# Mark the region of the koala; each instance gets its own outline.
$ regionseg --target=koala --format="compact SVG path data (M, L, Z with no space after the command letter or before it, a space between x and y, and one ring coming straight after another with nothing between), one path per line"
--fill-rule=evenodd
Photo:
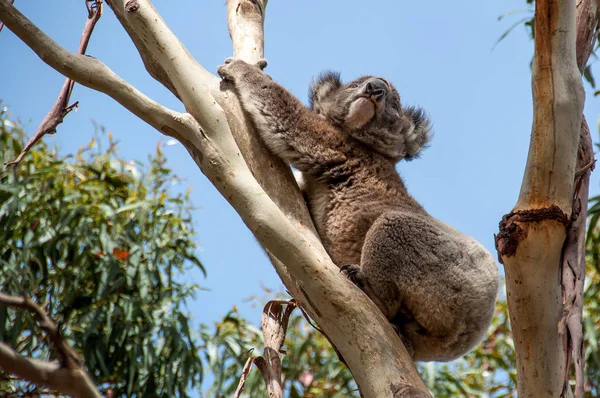
M402 106L398 92L389 81L381 77L365 76L344 84L338 73L328 72L316 77L310 89L309 108L262 72L265 62L253 66L239 59L229 59L218 68L218 74L233 85L245 112L249 115L262 139L271 151L302 173L305 197L321 240L336 265L370 297L397 330L415 361L449 361L466 353L484 336L493 315L498 287L498 271L496 261L481 244L431 216L408 192L395 167L398 161L417 157L430 138L430 124L422 109Z

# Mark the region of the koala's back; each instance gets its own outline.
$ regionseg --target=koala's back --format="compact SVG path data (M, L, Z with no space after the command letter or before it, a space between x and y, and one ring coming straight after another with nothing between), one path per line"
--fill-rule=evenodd
M306 182L305 191L311 214L323 243L337 266L360 263L361 252L366 234L376 220L387 211L398 210L421 214L426 214L423 208L407 192L403 182L392 163L375 154L367 153L359 147L350 152L360 159L343 177L336 180L323 180L310 175L303 176ZM347 145L354 145L351 141Z

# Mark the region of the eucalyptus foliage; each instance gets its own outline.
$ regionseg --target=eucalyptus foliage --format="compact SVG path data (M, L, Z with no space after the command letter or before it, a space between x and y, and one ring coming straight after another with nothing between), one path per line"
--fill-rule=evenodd
M101 390L114 396L186 397L191 387L199 386L202 379L202 361L197 351L198 341L189 327L190 320L184 305L199 287L181 276L188 267L204 268L195 254L194 233L187 194L173 194L171 187L178 179L167 167L159 146L147 165L123 161L117 157L116 144L109 133L105 151L96 139L74 156L61 156L39 142L18 167L0 169L0 291L8 294L29 296L35 299L60 326L65 339L83 358L88 371ZM24 355L44 360L56 360L56 354L30 313L0 307L0 339ZM25 136L17 123L9 119L4 108L0 114L0 163L14 159L22 149ZM41 389L4 375L0 380L0 396L39 393Z

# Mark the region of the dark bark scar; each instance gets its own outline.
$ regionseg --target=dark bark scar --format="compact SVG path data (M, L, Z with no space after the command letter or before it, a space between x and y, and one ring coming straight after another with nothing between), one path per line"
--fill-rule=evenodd
M566 226L570 224L570 217L565 213L556 205L545 208L516 211L504 215L499 225L499 231L498 235L494 235L499 262L503 264L502 257L504 256L509 257L514 256L521 240L527 237L530 223L536 223L548 220L554 220Z

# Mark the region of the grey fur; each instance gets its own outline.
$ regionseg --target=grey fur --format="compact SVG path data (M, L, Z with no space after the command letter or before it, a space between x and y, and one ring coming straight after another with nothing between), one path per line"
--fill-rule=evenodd
M429 122L420 108L403 108L397 91L386 79L366 76L344 85L337 74L329 71L314 80L310 93L311 109L306 108L286 90L274 82L257 67L236 59L229 59L217 69L220 76L233 83L244 108L255 124L263 140L270 149L302 172L309 209L323 243L334 261L378 306L399 332L415 360L452 360L466 353L483 337L492 318L498 285L497 264L487 250L473 239L432 217L410 196L395 169L395 162L416 157L430 138Z

